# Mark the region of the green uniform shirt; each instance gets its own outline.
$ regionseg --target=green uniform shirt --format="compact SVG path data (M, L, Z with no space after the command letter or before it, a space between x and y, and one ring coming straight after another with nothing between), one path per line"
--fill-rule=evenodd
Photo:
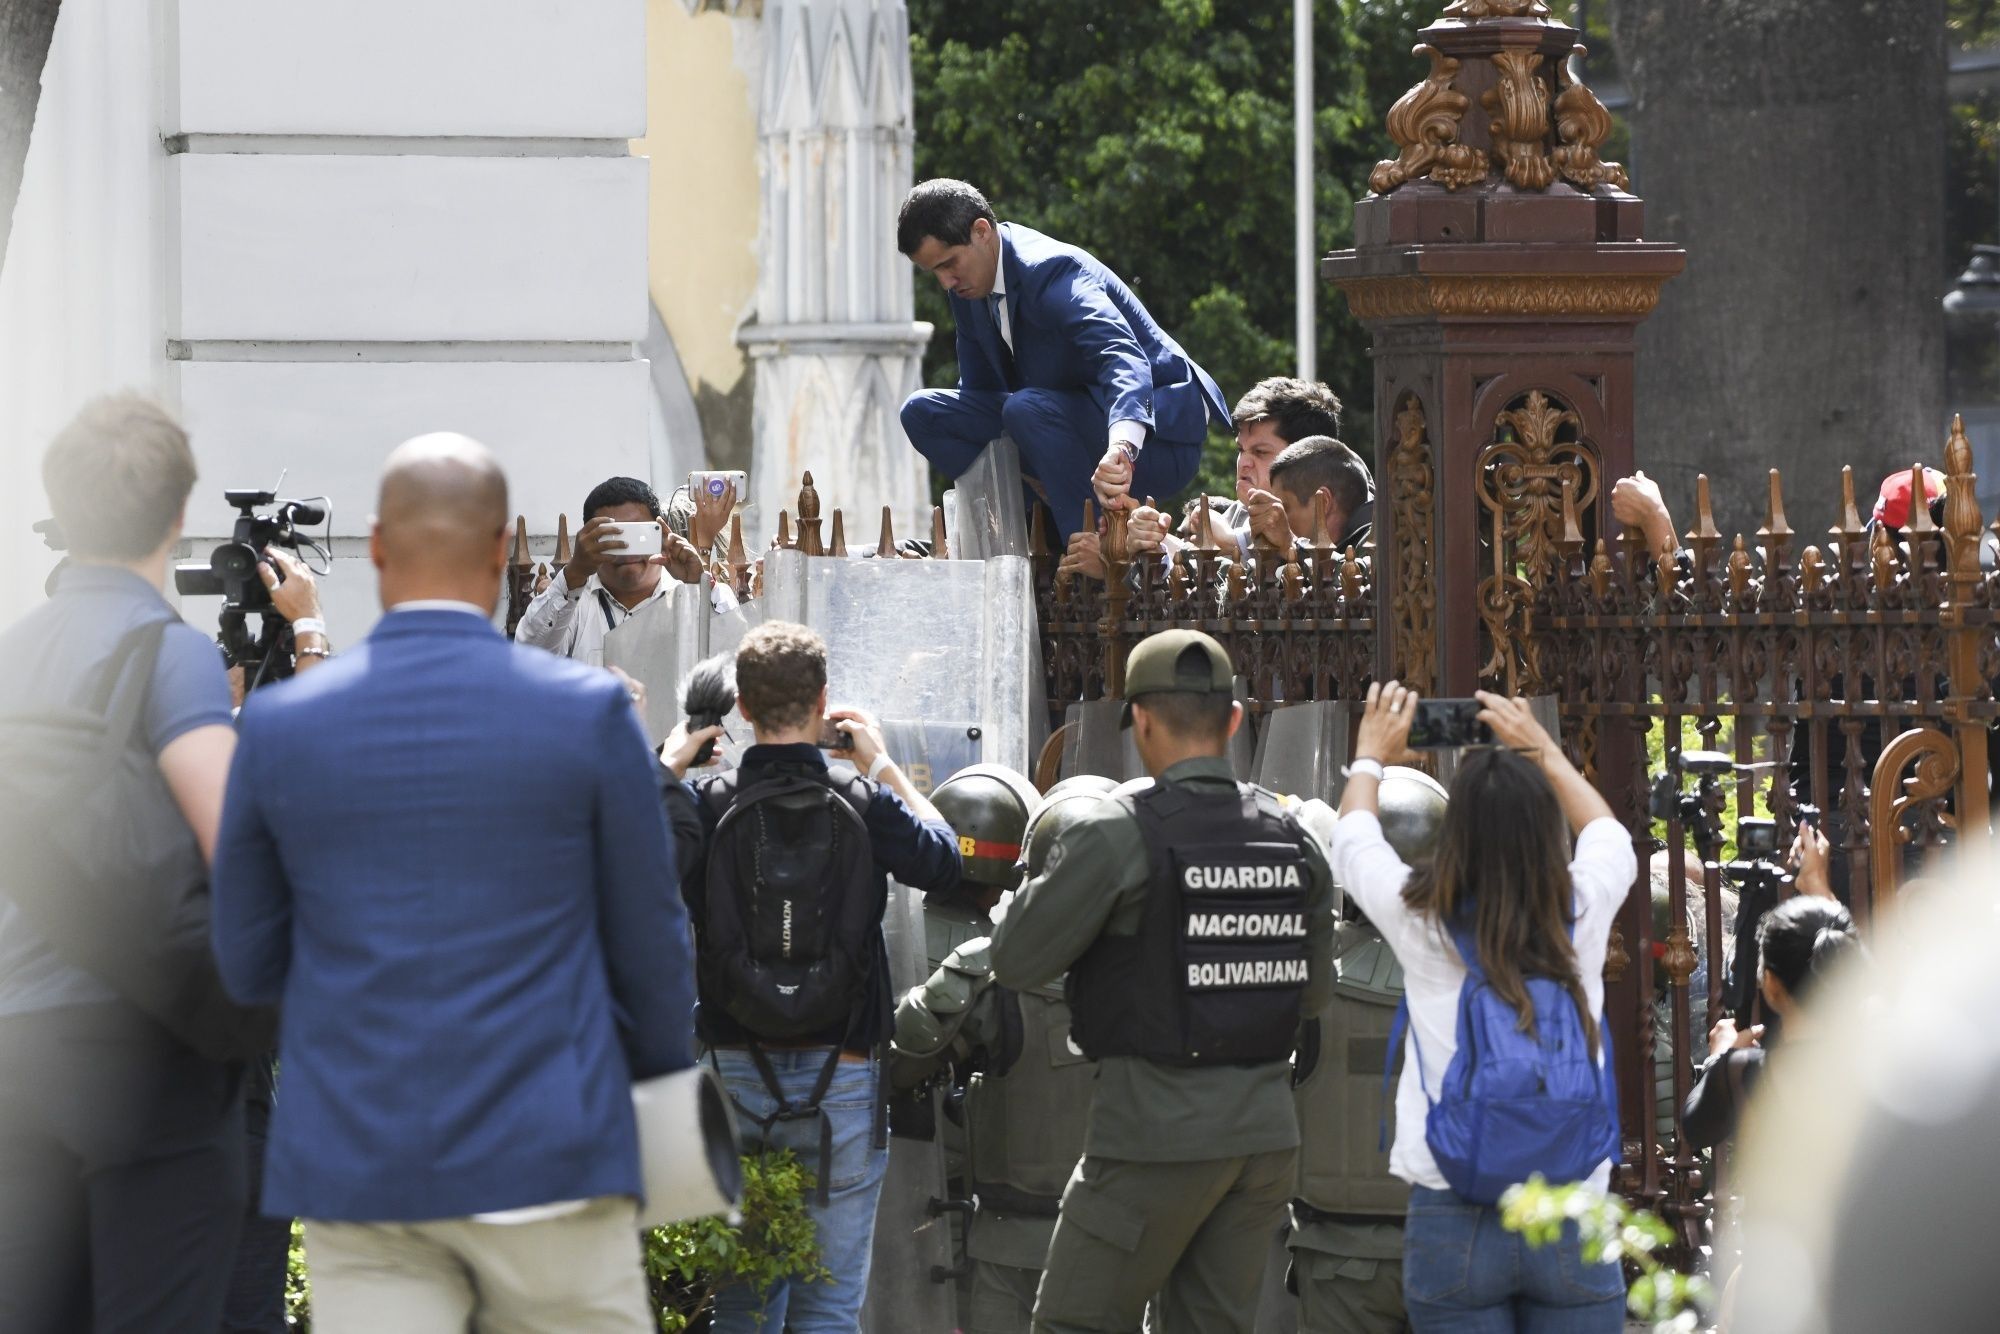
M1300 1143L1287 1061L1251 1066L1175 1067L1136 1057L1109 1057L1099 1062L1084 1152L1092 1156L1137 1161L1170 1162L1198 1161L1293 1149ZM992 963L997 980L1018 990L1040 987L1062 976L1102 933L1136 935L1152 874L1139 825L1120 802L1104 801L1062 831L1050 849L1044 872L1020 889L993 937ZM1304 837L1311 880L1308 902L1309 979L1300 1004L1302 1016L1317 1013L1330 997L1334 886L1323 852L1312 838ZM1216 795L1236 788L1231 767L1223 758L1193 758L1171 766L1158 781Z

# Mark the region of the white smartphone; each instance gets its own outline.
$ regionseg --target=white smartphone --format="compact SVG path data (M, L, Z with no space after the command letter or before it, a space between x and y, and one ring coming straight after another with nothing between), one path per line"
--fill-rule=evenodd
M740 470L722 470L718 471L696 471L689 474L687 483L691 495L698 497L704 496L720 498L730 486L734 487L734 510L742 510L748 502L747 473Z
M624 544L622 548L609 548L606 554L614 559L641 558L660 554L664 548L661 528L655 521L613 523L607 526L607 538L614 538Z

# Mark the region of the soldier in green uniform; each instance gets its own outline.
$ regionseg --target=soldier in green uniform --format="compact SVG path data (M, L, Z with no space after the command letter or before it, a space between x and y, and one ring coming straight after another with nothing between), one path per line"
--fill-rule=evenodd
M1298 1193L1292 1204L1290 1287L1297 1297L1300 1334L1400 1334L1408 1328L1402 1293L1403 1224L1410 1188L1391 1174L1380 1124L1389 1107L1384 1095L1384 1072L1393 1020L1404 989L1401 964L1373 926L1356 914L1338 926L1334 943L1335 987L1330 1003L1301 1027L1293 1077L1302 1135ZM1447 790L1420 770L1392 766L1379 785L1383 833L1407 865L1429 858L1445 813Z
M1125 715L1152 782L1128 785L1058 833L1044 865L999 917L991 951L999 983L1028 992L1065 974L1075 1042L1098 1064L1083 1157L1066 1186L1033 1316L1037 1334L1139 1330L1148 1298L1157 1294L1161 1327L1175 1334L1250 1334L1268 1249L1293 1188L1299 1138L1288 1060L1301 1018L1319 1011L1330 991L1334 890L1323 852L1272 794L1235 780L1224 753L1243 716L1231 693L1233 669L1221 645L1199 632L1173 629L1142 641L1127 659Z
M925 957L920 968L896 976L899 989L922 986L960 946L989 937L992 928L989 913L1002 894L1016 886L1027 826L1041 805L1042 797L1026 777L1005 765L978 763L956 771L930 794L934 805L959 839L963 879L947 890L926 892L922 904ZM900 1138L938 1142L943 1179L915 1195L898 1196L884 1209L909 1215L898 1220L910 1230L924 1228L937 1197L955 1205L945 1222L953 1259L966 1255L966 1234L961 1211L971 1204L965 1178L965 1136L959 1090L918 1080L892 1087L891 1132ZM960 1261L947 1270L932 1269L932 1282L956 1281L955 1301L962 1324L972 1301L969 1269ZM878 1235L892 1240L900 1231L878 1227Z
M955 1070L967 1074L964 1112L969 1188L977 1207L965 1240L973 1271L966 1323L967 1334L1025 1334L1064 1185L1082 1154L1094 1069L1070 1039L1070 1013L1059 983L1020 993L995 984L990 969L990 941L981 937L958 946L924 985L912 989L898 1006L889 1077L899 1091ZM1103 779L1072 779L1052 790L1026 831L1024 861L1027 874L1038 874L1058 831L1117 785Z

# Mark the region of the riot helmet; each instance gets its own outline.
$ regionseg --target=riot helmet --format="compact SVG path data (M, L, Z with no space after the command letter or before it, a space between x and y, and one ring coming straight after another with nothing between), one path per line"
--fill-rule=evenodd
M1039 875L1045 868L1049 852L1059 834L1117 789L1117 784L1100 776L1082 775L1064 781L1051 788L1035 818L1030 821L1024 840L1023 857L1027 876Z
M1082 774L1066 778L1053 785L1043 796L1044 803L1078 792L1090 792L1105 796L1116 791L1119 785L1116 780L1101 775Z
M1447 789L1434 778L1421 770L1404 766L1389 766L1377 788L1379 817L1385 839L1405 864L1414 867L1431 858L1440 835L1448 801Z
M957 835L965 880L998 889L1012 888L1028 824L1043 801L1026 777L1002 765L981 763L969 766L954 773L931 794L932 803Z

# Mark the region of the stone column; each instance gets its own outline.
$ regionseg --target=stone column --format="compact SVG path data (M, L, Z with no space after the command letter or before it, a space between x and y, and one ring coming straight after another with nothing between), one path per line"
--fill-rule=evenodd
M760 129L763 202L756 318L739 336L755 361L750 528L765 540L779 510L791 502L802 473L810 469L831 502L871 520L889 505L901 532L917 532L928 519L928 469L900 430L899 405L919 386L920 358L932 328L913 319L913 271L894 246L895 213L911 183L912 117L906 9L900 0L764 0Z

